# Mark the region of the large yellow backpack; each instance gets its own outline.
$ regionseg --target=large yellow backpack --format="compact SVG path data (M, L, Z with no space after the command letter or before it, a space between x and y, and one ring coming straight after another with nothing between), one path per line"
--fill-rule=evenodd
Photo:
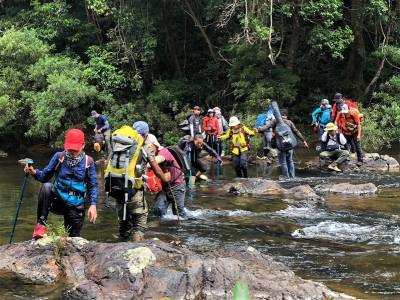
M141 135L136 130L129 126L125 125L113 132L111 139L112 153L108 160L107 166L105 172L105 190L107 194L107 197L110 196L121 202L127 202L131 197L135 195L137 191L143 189L142 177L139 171L142 158L142 146L144 141Z

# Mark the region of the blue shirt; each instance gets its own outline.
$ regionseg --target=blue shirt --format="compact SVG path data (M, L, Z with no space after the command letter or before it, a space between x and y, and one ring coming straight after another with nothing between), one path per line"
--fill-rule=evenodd
M98 118L94 118L96 125L95 130L101 129L102 134L103 133L110 129L110 127L106 117L103 115L101 114L100 113Z

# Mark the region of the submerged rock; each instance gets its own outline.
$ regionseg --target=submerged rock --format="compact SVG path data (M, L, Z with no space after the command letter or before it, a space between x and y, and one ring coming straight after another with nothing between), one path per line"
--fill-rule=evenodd
M45 242L48 238L37 241L29 241L0 247L2 254L0 258L0 269L8 270L35 284L46 284L66 278L69 282L74 282L74 294L82 299L232 299L234 285L240 279L248 285L250 299L322 299L323 295L338 300L355 298L332 291L322 284L300 278L284 265L250 247L246 249L223 249L199 254L184 248L178 248L155 239L143 241L139 243L121 243L113 244L107 243L89 242L81 238L69 238L66 251L57 264L50 244Z

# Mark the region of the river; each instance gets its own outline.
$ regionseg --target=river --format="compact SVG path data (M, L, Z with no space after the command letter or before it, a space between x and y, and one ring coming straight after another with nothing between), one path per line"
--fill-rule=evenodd
M325 203L319 206L294 205L273 196L245 197L227 195L219 187L234 178L233 165L224 165L217 169L215 164L209 166L207 175L216 184L212 186L197 186L192 196L187 192L186 206L190 220L178 220L170 214L161 222L149 213L147 238L156 237L166 242L177 241L183 246L196 251L202 251L222 247L236 248L243 245L250 245L288 266L300 277L321 282L334 290L367 300L400 298L400 231L399 226L400 204L400 172L380 174L333 175L329 172L316 172L297 170L296 179L288 182L278 181L285 188L307 183L312 187L317 184L346 182L361 183L374 183L382 192L373 196L350 196L324 195ZM0 158L0 245L8 244L24 178L23 167L17 160L28 157L33 159L35 167L42 169L48 162L52 154L50 149L38 147L32 152L11 153L8 157ZM62 282L44 287L23 282L8 272L0 271L0 299L74 299L69 283ZM81 236L87 239L110 243L123 242L118 236L116 212L112 205L107 209L104 196L99 199L97 224L85 223ZM13 243L30 239L35 225L37 196L41 184L29 177L26 187L14 235ZM264 167L252 165L249 171L250 177L259 177L277 180L280 174L280 166ZM313 149L297 149L296 168L301 168L306 160L311 160L316 154ZM396 147L382 151L400 161L400 148ZM49 220L54 224L61 221L60 217L51 214ZM150 194L146 197L150 206L154 203L154 196ZM102 173L102 166L96 166L99 177Z

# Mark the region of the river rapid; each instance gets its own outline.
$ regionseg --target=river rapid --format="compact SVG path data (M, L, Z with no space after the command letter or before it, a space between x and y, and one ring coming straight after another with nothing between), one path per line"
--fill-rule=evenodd
M322 282L333 290L367 300L400 298L400 230L399 226L400 206L400 175L399 171L382 174L337 174L300 170L306 162L316 156L314 149L297 149L296 180L279 181L280 169L279 165L267 167L252 165L249 170L249 176L275 180L285 188L307 184L312 187L322 183L374 183L380 190L379 194L372 196L351 196L323 195L325 203L319 206L296 205L275 196L246 197L227 195L220 187L235 177L232 165L228 164L219 167L215 164L209 165L207 175L213 182L213 186L199 185L194 192L187 191L186 203L189 219L179 221L170 212L164 220L157 220L149 211L147 238L156 237L166 242L173 242L194 251L212 250L216 248L249 245L285 264L302 278ZM23 167L17 160L28 157L34 159L34 166L41 169L47 165L53 152L43 146L29 152L10 153L8 157L0 158L0 245L8 244L24 178ZM63 282L44 287L24 282L8 272L0 271L0 299L74 299L69 283ZM118 235L117 215L112 202L108 209L105 205L105 198L103 194L99 199L98 220L95 225L86 221L81 236L89 240L111 243L122 242ZM13 243L30 239L36 223L36 203L41 184L30 177L25 190L14 235ZM400 161L400 148L396 147L382 151ZM62 221L61 217L51 214L48 220L54 224ZM96 165L101 185L104 166ZM154 196L149 193L146 198L151 208L154 202ZM96 158L98 154L88 152Z

